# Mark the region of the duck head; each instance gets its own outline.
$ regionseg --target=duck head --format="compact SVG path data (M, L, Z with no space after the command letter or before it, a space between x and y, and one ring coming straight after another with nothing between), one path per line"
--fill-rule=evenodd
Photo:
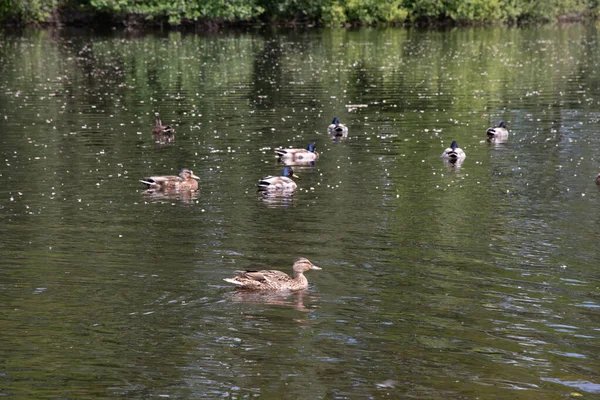
M182 179L186 181L190 179L194 179L199 180L200 178L193 173L194 172L189 169L185 168L180 171L179 175Z
M450 147L451 148L454 150L458 148L457 142L455 141L453 141Z
M310 270L321 270L321 268L315 265L307 259L305 258L299 258L294 261L293 269L294 275L303 273Z
M298 176L294 174L294 172L292 168L290 167L285 167L283 171L282 176L290 178L295 177L293 178L298 178Z

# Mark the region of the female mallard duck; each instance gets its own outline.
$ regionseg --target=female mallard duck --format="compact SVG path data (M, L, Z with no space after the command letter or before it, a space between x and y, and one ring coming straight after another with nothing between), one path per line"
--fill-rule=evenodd
M328 127L328 133L340 137L346 137L348 134L348 129L344 124L340 123L339 119L335 116L332 122Z
M441 156L444 160L453 161L463 160L466 156L465 152L461 149L458 146L456 141L453 141L450 147L444 150L444 151Z
M258 186L260 191L272 192L275 191L290 192L294 191L297 187L296 183L290 178L292 177L299 178L294 173L292 167L285 167L281 176L268 176L263 178L258 182Z
M286 162L308 162L317 160L319 157L319 153L315 151L316 142L309 142L306 149L300 148L290 148L286 149L282 148L278 148L274 150L278 156L281 161Z
M311 270L319 270L322 269L313 264L307 258L299 258L295 260L293 267L293 278L285 273L277 270L267 270L253 271L249 270L239 271L235 271L237 275L232 278L226 278L223 280L234 284L240 289L260 291L292 291L306 289L308 286L307 278L304 276L304 272Z
M196 180L200 178L194 174L190 169L182 169L179 174L179 176L152 176L139 181L147 185L147 188L153 190L175 191L180 190L196 191L198 188L198 183Z
M160 118L159 113L155 113L155 124L153 128L152 132L156 140L167 142L171 142L174 141L175 135L175 130L169 125L163 125Z
M498 125L497 127L491 128L493 127L488 128L487 133L488 139L489 141L500 142L505 142L508 138L508 131L506 128L504 121L501 121Z

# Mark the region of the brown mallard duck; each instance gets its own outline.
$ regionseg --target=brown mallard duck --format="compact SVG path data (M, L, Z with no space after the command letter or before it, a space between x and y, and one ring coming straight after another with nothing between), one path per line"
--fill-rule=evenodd
M153 135L157 141L166 142L173 142L175 138L175 131L173 127L169 125L163 125L161 121L159 113L155 113L155 124L152 130Z
M236 285L238 289L260 291L292 291L306 289L308 286L307 278L304 276L304 272L311 270L319 270L321 269L305 258L299 258L295 260L293 267L293 278L285 273L277 270L266 270L254 271L250 270L236 271L237 275L233 278L224 278L225 281Z
M201 179L198 176L194 175L193 171L186 169L182 169L179 174L179 176L151 176L139 181L147 185L147 189L154 190L174 191L181 190L185 190L194 191L198 190L198 184L197 179Z
M309 143L306 149L302 148L277 148L274 150L277 155L282 162L287 163L292 163L297 162L301 163L313 161L317 160L319 157L319 153L315 151L316 146L316 142L309 142Z
M259 191L268 192L293 192L297 188L297 184L290 178L293 177L298 178L291 167L285 167L281 176L268 176L261 179L258 183Z

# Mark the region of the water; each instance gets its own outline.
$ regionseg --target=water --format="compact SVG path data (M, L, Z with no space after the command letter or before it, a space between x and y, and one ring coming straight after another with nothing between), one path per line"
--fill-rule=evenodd
M551 27L458 29L443 31L388 29L252 32L201 36L176 33L136 37L118 33L103 37L48 31L0 36L0 320L0 394L20 398L271 398L275 399L464 398L560 399L570 395L586 397L600 394L598 351L598 189L593 181L598 172L599 36L596 26L568 25ZM222 280L241 268L272 268L290 272L294 258L304 255L324 270L307 272L310 288L303 293L265 296L239 294ZM283 146L303 147L313 139L322 157L312 166L297 167L299 191L291 198L263 198L256 193L257 179L283 170L269 148ZM152 174L174 174L185 166L201 177L199 195L147 195L138 180ZM174 144L155 143L151 133L155 111L177 131ZM460 167L446 166L439 155L455 139L468 156ZM503 145L487 144L485 130L503 120L510 127L509 141ZM326 133L334 115L349 126L349 138L334 142Z

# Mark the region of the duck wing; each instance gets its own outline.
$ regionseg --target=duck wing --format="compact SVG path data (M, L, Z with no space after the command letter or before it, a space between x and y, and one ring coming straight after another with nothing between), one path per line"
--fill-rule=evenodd
M274 150L278 157L282 158L289 157L294 157L296 154L308 150L297 148L286 148L288 149L282 148L276 148Z
M291 179L286 177L280 176L274 177L267 177L258 182L259 190L278 191L294 191L297 186L295 182Z
M139 181L145 184L152 189L160 188L164 188L170 186L177 185L183 180L178 176L150 176L152 177L147 177Z
M256 281L287 281L292 280L287 274L277 270L262 270L258 271L248 270L243 271L236 271L240 272L239 277L249 279Z

